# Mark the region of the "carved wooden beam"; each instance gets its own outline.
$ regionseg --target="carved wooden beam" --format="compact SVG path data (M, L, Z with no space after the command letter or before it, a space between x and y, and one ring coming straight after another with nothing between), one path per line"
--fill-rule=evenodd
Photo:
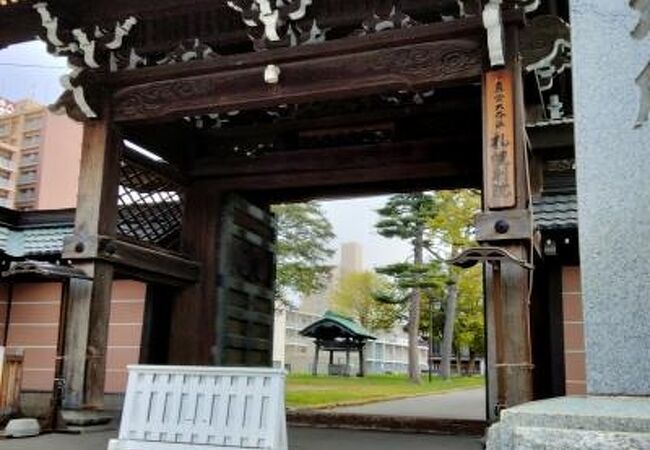
M242 109L262 108L287 103L296 103L359 96L399 90L416 91L434 87L478 81L482 71L483 53L481 22L477 19L466 19L454 22L393 31L370 36L349 38L320 45L225 57L215 60L155 69L143 69L129 73L116 74L113 78L116 88L113 99L116 121L163 120L190 115ZM271 64L280 67L278 84L267 84L264 79L265 68Z
M421 188L435 188L441 185L459 187L479 187L481 166L479 149L481 144L478 134L408 142L304 150L272 153L253 158L237 158L211 157L195 161L193 175L197 179L209 179L214 189L233 190L243 190L259 193L279 201L300 200L317 197L321 195L334 196L344 193L385 193L390 190Z

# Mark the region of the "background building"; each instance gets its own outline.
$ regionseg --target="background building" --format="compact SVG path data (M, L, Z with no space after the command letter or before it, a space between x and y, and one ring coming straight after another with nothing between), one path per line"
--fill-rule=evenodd
M12 208L14 204L15 192L16 188L17 168L17 162L19 153L18 148L7 143L0 142L0 206L8 208Z
M52 113L43 105L28 99L13 103L3 100L0 110L0 153L0 205L21 210L70 208L76 206L76 201L82 137L82 126L65 116L59 116Z
M323 317L326 312L331 309L330 297L333 289L340 278L346 274L363 271L363 248L359 242L348 242L341 245L339 265L333 270L331 279L326 289L318 293L304 298L298 307L282 311L276 319L276 334L284 334L284 364L290 371L300 373L312 373L315 348L312 339L301 336L300 331ZM366 373L406 373L408 368L408 336L399 323L391 332L372 332L377 336L377 340L368 342L364 353ZM420 345L420 365L424 371L427 367L427 345ZM357 373L359 365L358 356L355 351L351 355L351 366L350 373ZM318 373L328 373L328 358L321 358ZM345 354L336 353L334 365L341 365L345 363ZM282 341L281 337L276 339L278 343ZM285 328L281 327L284 320Z

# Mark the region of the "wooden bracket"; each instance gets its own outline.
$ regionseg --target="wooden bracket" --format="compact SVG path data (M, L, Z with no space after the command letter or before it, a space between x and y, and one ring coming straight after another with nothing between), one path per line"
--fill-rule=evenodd
M201 264L180 254L157 248L140 244L116 237L106 236L72 236L65 239L64 245L63 258L76 262L92 260L93 261L103 261L113 264L119 272L147 281L163 282L172 285L195 282L199 280Z
M527 241L531 240L533 235L532 222L532 215L530 210L513 209L515 210L509 210L486 212L478 214L475 219L476 235L476 241L483 243L502 241L524 240Z

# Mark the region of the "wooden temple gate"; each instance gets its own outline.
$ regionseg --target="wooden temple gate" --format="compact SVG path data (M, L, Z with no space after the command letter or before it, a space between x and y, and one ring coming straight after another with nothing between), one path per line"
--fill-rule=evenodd
M0 7L0 46L24 40L38 31L52 53L67 57L74 70L64 81L66 91L54 107L85 123L75 235L66 242L64 258L86 271L93 281L73 280L67 327L65 406L77 409L102 407L111 283L115 275L128 276L149 283L141 359L143 363L265 365L271 362L274 263L269 208L272 203L327 197L447 188L483 188L485 213L477 221L479 240L523 261L533 260L529 167L524 113L523 57L552 72L559 54L554 45L566 30L560 19L542 15L555 26L537 26L525 16L557 12L557 1L541 7L537 0L370 0L366 1L332 0L158 0L114 0L38 2L21 0ZM499 270L487 273L500 278L487 293L490 418L496 409L533 399L528 309L529 271L505 262ZM143 156L139 146L151 151L154 158Z

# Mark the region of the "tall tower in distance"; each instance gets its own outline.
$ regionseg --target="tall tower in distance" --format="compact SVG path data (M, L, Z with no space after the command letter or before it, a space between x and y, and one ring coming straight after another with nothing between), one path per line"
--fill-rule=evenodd
M330 309L330 297L333 289L340 278L350 273L359 272L363 270L363 248L361 244L357 242L348 242L342 244L340 250L340 258L339 265L332 270L332 274L328 284L323 291L306 297L301 300L300 311L307 314L314 314L320 316Z
M359 272L363 271L363 246L358 242L347 242L342 244L341 249L341 253L339 269L339 276L343 276L350 273Z

